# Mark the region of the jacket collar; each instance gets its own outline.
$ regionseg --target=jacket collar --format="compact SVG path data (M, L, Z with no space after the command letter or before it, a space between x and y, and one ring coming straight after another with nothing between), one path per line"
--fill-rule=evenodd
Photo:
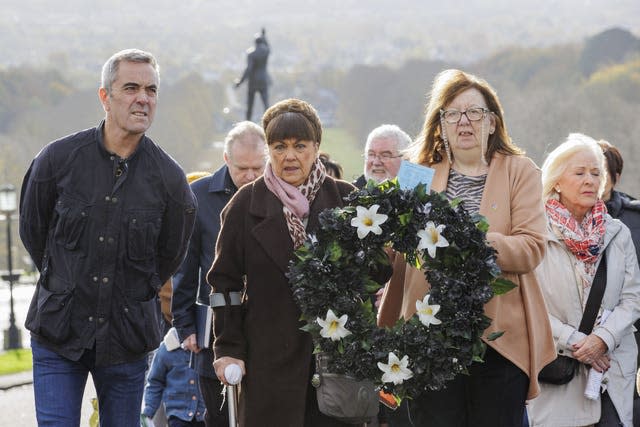
M208 192L213 193L222 192L226 194L230 195L234 194L237 190L237 188L233 182L229 173L228 168L226 164L225 164L215 172L212 177L208 188Z
M96 142L98 146L98 150L103 157L110 160L114 160L114 155L117 160L119 157L113 153L109 152L106 148L104 144L104 131L105 121L103 118L95 129L95 134ZM130 161L136 157L137 153L141 151L147 143L148 139L145 134L143 134L135 150L126 160Z
M267 187L262 176L251 184L252 195L248 213L258 219L257 224L252 228L251 232L263 249L283 273L288 272L288 265L293 256L293 243L290 237L285 218L283 214L283 205ZM286 245L279 247L275 247L276 243L286 241Z
M620 195L621 194L614 190L611 193L610 199L606 202L606 206L609 213L614 217L618 217L622 208L622 199Z

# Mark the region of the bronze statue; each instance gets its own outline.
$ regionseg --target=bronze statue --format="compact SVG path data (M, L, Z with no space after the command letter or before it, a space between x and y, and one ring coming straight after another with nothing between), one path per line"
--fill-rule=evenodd
M266 37L265 29L263 28L260 35L256 34L255 41L255 46L247 50L247 65L241 78L236 80L235 87L239 87L244 81L248 79L248 92L247 101L246 120L251 120L255 93L259 92L265 110L269 107L268 96L268 87L270 83L270 78L267 72L267 62L270 50Z

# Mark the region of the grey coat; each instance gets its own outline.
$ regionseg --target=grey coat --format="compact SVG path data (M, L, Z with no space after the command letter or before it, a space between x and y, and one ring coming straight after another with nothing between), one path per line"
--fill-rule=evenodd
M606 220L605 244L607 261L607 282L601 308L613 311L603 324L595 326L593 333L602 339L608 347L612 367L604 374L603 382L624 425L632 427L633 389L635 382L637 348L633 334L633 324L640 315L640 275L635 251L629 230L625 225L607 215ZM582 318L583 309L582 286L578 280L573 266L575 259L563 243L549 230L546 256L535 272L543 292L558 353L572 357L571 346L583 338L584 334L577 330ZM583 396L589 367L581 364L579 371L571 382L564 385L541 384L542 390L540 396L530 402L528 410L532 426L585 426L599 421L601 401L588 399Z

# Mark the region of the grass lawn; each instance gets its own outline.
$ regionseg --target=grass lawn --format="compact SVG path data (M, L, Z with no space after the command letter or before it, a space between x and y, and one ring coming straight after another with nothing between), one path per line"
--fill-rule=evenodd
M11 374L29 370L32 369L32 355L31 350L28 348L26 349L9 350L0 353L0 375Z
M363 173L364 161L362 155L365 141L358 142L354 137L342 129L336 128L324 128L320 150L328 153L332 159L342 165L344 172L343 179L350 182Z

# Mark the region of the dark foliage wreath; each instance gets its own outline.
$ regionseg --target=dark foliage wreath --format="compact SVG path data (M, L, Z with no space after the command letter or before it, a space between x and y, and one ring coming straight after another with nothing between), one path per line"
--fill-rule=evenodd
M459 201L449 202L443 194L427 193L423 184L410 191L400 189L397 180L376 184L371 180L366 187L350 194L344 207L325 210L319 215L320 227L316 234L308 237L303 246L299 248L287 274L292 286L294 298L302 312L303 329L312 335L316 351L330 355L329 369L333 372L371 380L398 398L414 397L426 390L439 390L458 373L466 373L471 362L481 360L486 347L480 337L491 322L482 308L494 295L506 292L515 285L499 276L500 270L496 263L495 250L486 244L487 222L480 215L470 216ZM431 288L419 312L406 322L401 320L392 328L378 329L371 296L382 286L371 278L390 262L385 249L389 247L404 255L407 263L423 269ZM496 339L501 333L496 333L488 339Z

